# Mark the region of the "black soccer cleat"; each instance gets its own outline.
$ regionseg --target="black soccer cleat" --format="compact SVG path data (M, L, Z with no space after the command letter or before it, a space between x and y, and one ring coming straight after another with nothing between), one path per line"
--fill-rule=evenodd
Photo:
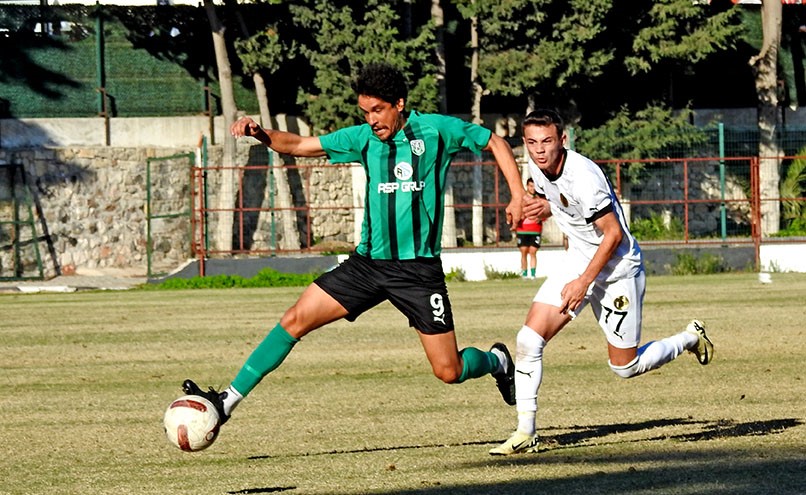
M504 401L511 406L516 404L515 373L515 365L507 348L503 343L495 343L490 349L499 351L504 355L506 360L504 372L492 375L496 380L497 387Z
M228 421L230 415L226 415L224 411L224 399L227 395L226 391L222 392L218 392L211 386L208 391L203 391L196 383L189 379L187 379L182 383L182 388L185 393L189 395L198 395L210 401L215 407L218 413L221 426Z

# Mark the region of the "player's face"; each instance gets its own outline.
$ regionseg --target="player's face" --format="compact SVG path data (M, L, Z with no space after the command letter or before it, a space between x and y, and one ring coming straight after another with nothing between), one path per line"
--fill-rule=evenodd
M554 174L558 172L561 164L563 153L563 143L562 136L558 134L556 126L552 125L547 126L529 125L523 129L523 140L531 159L542 171Z
M393 104L373 96L358 95L358 105L363 113L365 121L371 126L373 131L380 140L384 141L392 137L396 132L402 128L405 121L402 114L404 107L404 100L400 99Z

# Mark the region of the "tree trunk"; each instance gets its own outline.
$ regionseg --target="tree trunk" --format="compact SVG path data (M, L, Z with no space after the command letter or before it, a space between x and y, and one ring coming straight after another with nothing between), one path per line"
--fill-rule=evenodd
M444 13L439 0L432 0L431 5L431 18L435 27L436 61L436 74L438 89L439 112L443 114L447 114L447 107L446 76L446 61L444 39Z
M219 20L212 0L204 0L204 6L210 23L218 73L225 130L222 168L222 180L218 197L218 215L219 219L215 235L215 249L223 251L231 251L233 246L233 229L235 192L234 187L236 144L235 139L228 131L237 114L237 109L234 97L231 66L229 62L226 44L224 35L225 29Z
M522 178L524 186L528 177L529 179L529 174L528 165L529 155L527 147L524 144L523 149L523 157L522 157L524 165L521 172ZM532 112L536 110L536 95L533 93L529 93L527 97L527 102L526 111L525 115L529 115Z
M287 170L283 165L279 153L267 148L271 158L271 166L268 171L268 175L273 177L276 190L276 203L273 208L279 209L281 232L279 242L279 248L289 250L295 250L300 248L300 239L293 199L289 183ZM277 248L277 245L267 241L266 235L273 227L273 211L267 210L271 205L270 198L275 192L272 188L272 181L267 179L264 200L258 220L258 227L253 235L253 245L256 249ZM264 80L258 72L253 75L261 114L261 125L267 129L273 129L268 103L268 99Z
M780 159L781 151L776 138L776 132L779 119L777 61L781 41L782 7L780 1L764 1L762 5L762 16L763 43L759 54L751 58L750 63L756 77L755 82L759 103L758 113L760 178L760 194L762 199L774 199L779 197L780 169ZM779 231L780 224L780 206L778 201L761 201L761 232L764 237Z
M273 235L269 235L267 240L267 232L273 232L274 226L274 209L279 208L281 231L279 245L280 249L295 250L300 248L299 231L297 227L296 214L293 208L294 204L288 180L287 169L282 166L279 154L267 147L270 158L271 168L268 169L265 189L256 228L253 234L251 246L254 250L273 249L278 247ZM273 129L265 79L260 72L254 72L252 76L260 112L261 126L267 129ZM236 12L242 34L246 38L251 36L239 10L236 0L225 0L225 4ZM275 193L272 182L273 176L277 193L275 206L271 200L271 196Z
M479 54L478 25L478 16L474 15L471 19L471 47L472 51L471 60L471 81L473 89L473 100L471 109L472 119L474 123L481 124L483 121L481 117L481 106L482 88L478 76ZM473 194L472 201L472 241L475 246L482 246L484 241L482 194L482 165L479 163L473 167L473 173L472 190ZM480 162L477 156L475 160Z
M431 0L431 17L435 27L436 53L436 73L438 89L439 113L448 114L447 97L445 75L446 77L446 62L444 40L444 13L439 0ZM442 247L457 247L456 225L454 205L453 172L449 170L445 186L444 209L444 217L442 237Z

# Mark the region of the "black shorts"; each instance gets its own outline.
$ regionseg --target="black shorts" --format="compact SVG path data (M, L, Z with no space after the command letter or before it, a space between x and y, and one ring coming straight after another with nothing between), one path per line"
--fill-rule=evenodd
M517 247L534 247L539 248L541 243L541 233L529 234L524 234L518 233L516 237L517 237Z
M364 312L387 299L404 315L408 318L410 326L426 334L438 334L455 330L442 264L440 258L420 258L413 260L375 260L353 253L348 259L332 270L318 277L314 282L344 307L348 311L347 320L353 321Z

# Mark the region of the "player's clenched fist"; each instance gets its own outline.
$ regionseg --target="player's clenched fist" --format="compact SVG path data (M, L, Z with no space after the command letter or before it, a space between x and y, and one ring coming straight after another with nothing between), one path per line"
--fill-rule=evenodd
M263 130L259 124L249 117L242 117L232 124L230 128L230 131L233 136L237 138L247 136L254 137L263 132Z
M527 218L534 219L542 221L551 216L551 209L548 201L543 198L538 197L534 198L524 196L523 201L523 216Z

